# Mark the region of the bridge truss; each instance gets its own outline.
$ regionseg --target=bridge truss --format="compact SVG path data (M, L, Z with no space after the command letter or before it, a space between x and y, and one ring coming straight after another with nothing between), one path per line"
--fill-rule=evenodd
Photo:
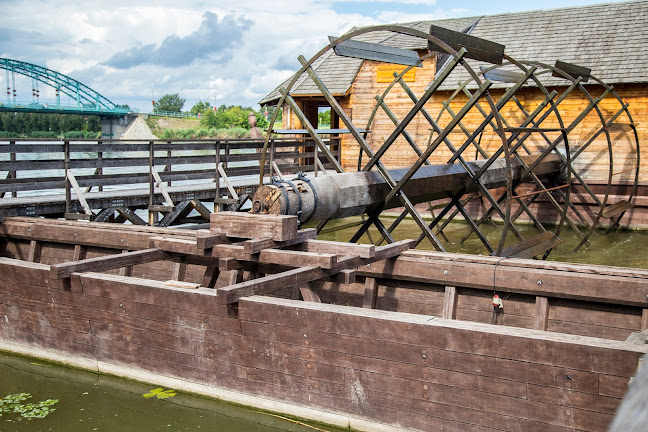
M6 104L0 103L0 110L35 112L60 112L105 115L123 115L133 111L129 108L118 106L107 98L79 81L56 71L34 64L6 58L0 58L0 68L5 70L6 76ZM15 74L23 75L32 79L32 102L18 102L15 80ZM38 87L40 82L55 89L56 100L54 104L39 103L40 91ZM68 106L62 105L60 100L61 92L76 101L76 105Z

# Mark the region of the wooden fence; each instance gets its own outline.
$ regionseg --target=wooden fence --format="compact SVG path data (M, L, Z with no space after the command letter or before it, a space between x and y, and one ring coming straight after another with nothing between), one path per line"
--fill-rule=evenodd
M124 197L123 191L139 189L138 200L122 203L125 208L141 208L142 197L148 196L148 207L160 204L173 207L172 198L164 191L175 185L176 198L178 192L189 193L201 184L207 188L216 205L230 202L222 196L227 194L222 175L233 180L234 187L249 188L258 184L261 153L264 143L264 139L154 140L99 140L95 141L77 140L48 140L10 139L0 141L0 198L11 196L11 201L4 200L3 206L21 207L21 198L32 197L30 204L35 214L60 213L60 207L43 205L41 210L33 201L33 196L54 195L65 196L65 213L69 214L80 209L88 215L93 210L102 209L105 204L92 205L93 193L107 191L114 197ZM271 140L264 169L265 174L277 175L301 172L317 172L334 167L329 161L319 157L319 150L312 140L303 138L276 138ZM340 147L338 138L332 138L324 142L332 155L339 160ZM101 199L106 202L106 192Z

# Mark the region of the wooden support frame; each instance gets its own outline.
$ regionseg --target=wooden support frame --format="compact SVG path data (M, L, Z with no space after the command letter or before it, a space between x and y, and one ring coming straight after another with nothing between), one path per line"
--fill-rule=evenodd
M442 318L447 319L456 319L457 306L458 296L458 292L456 286L446 286L445 289L444 299L442 313Z
M537 296L535 306L534 329L538 330L547 331L549 318L549 302L547 297L543 296Z
M364 308L375 309L377 304L378 292L378 282L376 278L368 277L365 280L364 294L362 306Z
M149 249L124 253L108 256L86 259L78 261L51 265L50 272L52 279L58 279L69 278L72 273L90 271L99 272L129 266L171 258L171 255L162 249L153 248Z

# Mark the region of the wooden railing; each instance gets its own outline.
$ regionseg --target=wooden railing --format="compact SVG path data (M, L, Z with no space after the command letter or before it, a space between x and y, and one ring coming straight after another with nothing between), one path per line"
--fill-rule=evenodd
M130 188L147 185L152 189L156 181L155 174L168 186L177 181L219 181L219 164L230 178L259 174L259 162L264 141L260 139L240 139L123 141L119 140L56 140L9 139L0 141L0 197L30 195L40 191L70 194L75 182L85 191L102 190L108 186ZM322 167L331 169L332 165L323 158L319 158L313 142L309 139L289 138L272 139L270 150L272 154L266 160L265 173L273 172L272 163L283 173L316 171ZM327 143L333 153L339 160L339 140L334 138Z

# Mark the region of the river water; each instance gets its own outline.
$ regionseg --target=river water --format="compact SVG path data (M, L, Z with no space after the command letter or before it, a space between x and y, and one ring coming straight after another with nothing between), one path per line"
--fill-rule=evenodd
M159 386L150 385L61 366L43 361L0 353L0 397L17 393L30 393L33 397L23 403L38 402L48 399L58 399L55 410L43 419L22 420L17 414L4 414L0 419L0 432L85 432L92 431L115 432L139 432L222 431L242 432L287 431L301 432L328 431L339 432L343 429L313 424L300 424L291 419L284 419L252 409L228 404L179 392L174 396L167 399L147 398L143 396Z

